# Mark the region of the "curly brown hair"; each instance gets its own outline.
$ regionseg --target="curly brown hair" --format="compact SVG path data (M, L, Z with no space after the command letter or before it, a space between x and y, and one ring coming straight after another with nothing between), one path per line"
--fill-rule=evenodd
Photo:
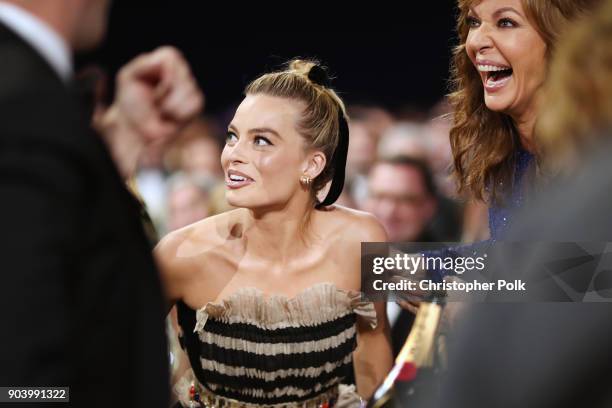
M469 30L466 18L471 7L483 0L458 0L458 10L457 31L459 39L459 45L455 47L451 69L452 91L448 98L454 110L454 123L449 135L454 159L454 172L458 182L459 193L469 192L477 199L493 202L500 202L505 188L511 184L514 170L513 161L514 153L520 144L518 132L512 119L508 115L490 110L485 106L483 86L479 74L466 53L466 42ZM547 51L547 60L550 60L559 37L565 30L569 22L582 15L597 0L521 0L528 18L545 42Z

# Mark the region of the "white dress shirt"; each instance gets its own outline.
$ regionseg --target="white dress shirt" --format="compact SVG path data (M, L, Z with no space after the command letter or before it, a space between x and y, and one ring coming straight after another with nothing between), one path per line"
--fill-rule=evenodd
M45 22L22 8L12 4L0 1L0 22L6 26L18 35L39 53L57 73L63 81L68 82L72 75L72 60L70 48L65 40L51 27Z

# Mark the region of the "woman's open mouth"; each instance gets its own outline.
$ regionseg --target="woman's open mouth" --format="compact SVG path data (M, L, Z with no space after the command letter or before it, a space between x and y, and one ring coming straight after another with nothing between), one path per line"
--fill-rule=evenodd
M243 187L253 183L255 181L245 174L234 170L229 170L227 174L226 180L226 186L231 189L235 189Z
M505 86L512 77L513 71L511 67L503 65L487 63L478 63L477 67L483 79L484 86L487 92L495 92Z

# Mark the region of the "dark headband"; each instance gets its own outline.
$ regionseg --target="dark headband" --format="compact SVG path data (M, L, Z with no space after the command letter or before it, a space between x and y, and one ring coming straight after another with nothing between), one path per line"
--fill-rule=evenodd
M339 135L338 144L332 156L331 163L331 168L333 169L332 182L329 191L324 200L316 205L316 209L333 204L338 199L342 192L344 186L346 165L349 139L349 133L348 124L343 112L342 108L338 105L338 113ZM314 83L326 87L330 87L330 79L325 68L318 65L313 65L308 74L308 78Z
M316 209L333 204L338 199L342 192L345 180L345 171L347 158L349 139L349 131L348 124L342 109L338 106L339 110L338 120L339 126L339 137L338 144L333 154L331 161L333 172L331 187L324 200L315 206Z

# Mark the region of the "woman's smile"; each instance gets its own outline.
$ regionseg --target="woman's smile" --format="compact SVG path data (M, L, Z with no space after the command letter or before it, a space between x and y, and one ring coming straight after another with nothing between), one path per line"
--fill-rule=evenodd
M508 84L508 82L512 80L513 71L511 66L501 63L494 62L489 60L476 60L476 66L482 79L484 88L487 93L493 93L498 91Z
M227 172L225 182L226 186L231 189L238 189L249 185L255 182L254 180L246 174L230 168Z

